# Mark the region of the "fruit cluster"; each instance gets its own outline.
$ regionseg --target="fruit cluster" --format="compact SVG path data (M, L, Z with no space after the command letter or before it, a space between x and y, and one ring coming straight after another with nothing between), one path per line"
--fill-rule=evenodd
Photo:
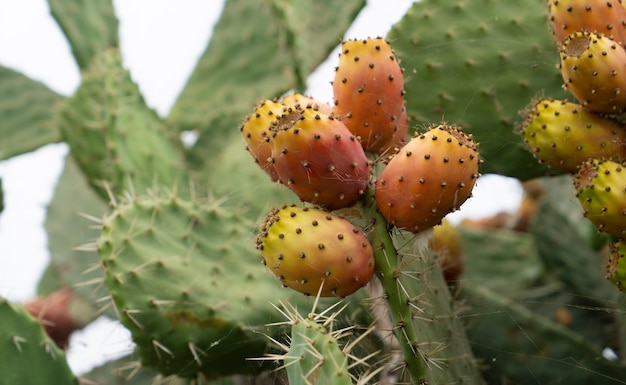
M564 81L564 88L572 94L577 101L542 99L533 101L525 113L526 117L522 125L522 133L526 142L537 158L552 168L573 174L577 197L583 209L583 213L599 230L620 239L626 236L626 126L621 114L626 111L626 11L621 0L548 0L549 18L553 36L559 51L560 61L559 67ZM626 282L624 275L615 273L626 270L623 247L615 246L608 271L608 277L624 291Z
M280 100L263 100L239 127L247 143L247 149L257 163L274 181L286 186L310 206L291 206L273 210L266 219L257 240L257 246L265 264L284 285L308 295L334 296L345 297L370 282L374 271L374 252L366 234L335 211L356 206L370 192L378 209L391 227L417 233L437 225L448 213L457 209L470 195L478 174L479 160L476 143L458 127L444 124L431 127L409 139L409 124L404 99L404 80L403 71L389 43L381 38L343 41L333 83L334 105L328 105L299 94L286 96Z

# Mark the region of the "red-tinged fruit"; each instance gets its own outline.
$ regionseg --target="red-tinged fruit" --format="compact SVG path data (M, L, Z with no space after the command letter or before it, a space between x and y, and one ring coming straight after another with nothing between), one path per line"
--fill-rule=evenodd
M541 99L532 102L530 107L526 112L526 117L522 125L522 134L526 143L537 158L542 162L553 168L566 172L575 173L580 165L590 158L620 161L626 160L626 125L616 120L591 111L576 103L566 101L549 99Z
M83 328L96 317L97 310L93 308L77 296L71 288L67 287L52 293L46 297L37 298L25 304L26 310L36 319L41 323L46 332L59 348L64 349L68 349L70 336L75 330Z
M459 208L470 195L478 175L480 161L476 145L470 136L464 134L456 127L443 124L432 128L425 133L414 136L389 162L383 170L375 185L375 196L378 208L391 225L416 233L430 228L440 223L447 214Z
M610 37L623 46L626 38L626 13L620 0L548 0L549 17L552 31L556 43L560 45L570 34L581 31L588 31L602 34Z
M276 124L277 119L283 112L284 107L281 103L269 100L263 100L255 109L253 113L246 117L244 123L240 126L240 130L246 142L246 148L253 157L256 163L271 177L273 181L278 181L278 175L271 160L271 148L269 141L271 134L271 127Z
M309 107L324 114L329 115L333 114L334 110L333 106L325 103L320 102L311 97L306 96L299 93L294 93L284 97L281 101L284 106L294 108L299 106L302 109Z
M609 261L608 261L606 278L618 287L621 292L626 292L626 242L622 240L616 243L610 244L610 250Z
M316 295L319 291L321 297L344 297L353 293L368 283L372 278L374 271L374 262L373 249L366 236L349 221L322 210L306 207L290 206L273 210L266 220L257 239L257 248L263 258L263 262L281 282L285 286L307 295Z
M400 125L400 119L404 106L404 85L403 72L395 55L389 43L381 38L369 38L362 40L349 40L343 42L338 64L333 83L333 88L335 100L335 114L342 119L350 131L359 138L366 151L374 153L383 153L397 142L397 132L402 129Z
M610 161L589 160L582 165L575 178L576 195L583 209L583 215L588 219L601 231L620 238L626 237L626 171L621 163Z
M614 114L622 112L626 107L626 52L624 48L608 37L590 32L576 32L566 38L560 50L560 67L562 76L565 83L564 87L573 94L576 99L584 106L596 112Z
M295 192L301 200L322 206L327 209L334 210L351 206L363 195L369 181L370 173L370 164L360 143L341 121L310 108L287 111L278 121L270 141L274 166L281 182Z

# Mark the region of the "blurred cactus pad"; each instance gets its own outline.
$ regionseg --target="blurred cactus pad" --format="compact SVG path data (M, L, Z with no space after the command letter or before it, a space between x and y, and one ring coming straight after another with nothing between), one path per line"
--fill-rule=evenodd
M344 298L306 296L285 287L263 264L254 242L269 210L293 203L302 204L294 193L269 178L247 152L239 127L262 99L277 99L289 92L307 93L307 77L346 39L365 39L345 33L366 5L366 0L329 1L227 0L209 42L169 112L160 116L146 101L124 61L113 0L48 0L50 12L62 31L81 72L81 83L73 94L65 97L14 69L0 66L0 161L25 154L51 143L65 142L70 150L44 221L51 259L38 287L39 298L70 288L86 311L67 310L72 325L85 325L102 314L118 320L131 334L135 349L126 356L76 377L69 368L64 351L48 337L45 311L32 315L21 305L0 298L0 384L9 384L137 384L457 384L626 384L626 296L606 276L606 265L618 239L600 231L584 217L571 176L538 161L520 133L523 113L536 97L574 100L564 89L557 46L548 26L548 1L428 0L416 1L385 35L404 71L404 101L412 134L441 121L460 126L479 145L480 171L523 181L525 195L518 211L450 227L460 273L446 283L437 254L427 248L427 232L414 234L392 228L376 208L370 186L356 205L334 213L353 222L369 238L376 257L376 276L367 286ZM0 177L0 216L11 207L9 196L3 192L12 181ZM180 139L191 132L196 139L191 144ZM372 171L385 163L373 158ZM2 257L25 260L27 254Z

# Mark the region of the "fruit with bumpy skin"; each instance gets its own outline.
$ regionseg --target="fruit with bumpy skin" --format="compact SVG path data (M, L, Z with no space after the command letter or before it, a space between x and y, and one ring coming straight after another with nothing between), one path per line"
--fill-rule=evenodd
M606 278L618 287L620 291L626 292L626 242L622 240L618 242L610 244L610 249L609 260L607 266L607 273Z
M580 31L587 31L601 33L612 38L623 46L626 38L626 13L623 8L620 0L548 0L549 17L551 25L551 29L556 43L560 45L570 34Z
M626 126L618 121L593 112L577 104L562 100L542 99L534 101L526 112L526 117L522 125L521 133L529 147L537 158L551 167L565 172L574 173L583 162L591 158L599 159L626 160Z
M590 32L576 32L566 38L560 50L561 61L560 66L562 76L565 83L565 88L571 92L582 105L597 112L613 114L622 112L626 107L626 52L624 48L608 37Z
M287 111L279 120L274 129L270 142L272 149L272 160L281 182L295 192L301 200L325 207L330 210L334 210L351 206L362 196L369 180L370 166L364 151L359 142L341 121L310 108L306 108L302 110L294 109Z
M389 43L381 38L369 38L361 40L349 40L343 42L338 65L332 85L335 99L335 113L341 118L352 133L359 137L366 151L374 153L383 152L395 143L394 136L398 135L400 119L404 105L404 89L403 72L395 55Z
M463 133L456 127L443 124L432 128L424 134L417 134L387 164L376 183L375 196L378 208L391 225L412 232L419 232L437 225L445 215L457 209L470 195L478 175L480 161L476 145L470 136Z
M278 175L271 160L271 147L269 143L269 139L271 135L271 126L276 123L277 119L283 112L284 104L269 100L264 100L256 107L254 112L246 117L245 122L240 126L240 130L246 142L246 149L253 157L256 163L271 177L273 181L278 181Z
M601 231L617 237L626 237L626 171L622 164L610 161L589 160L582 165L575 178L576 195L583 209L583 215L588 219Z
M310 105L314 110L316 110L326 115L330 115L334 112L334 108L330 105L318 101L311 97L306 96L299 93L295 93L283 97L281 101L285 106L292 107L301 106L303 109Z
M266 219L257 240L257 248L263 258L263 262L285 286L307 295L316 295L321 288L320 297L334 296L344 297L353 293L365 285L371 280L374 270L374 260L372 247L366 236L349 221L322 210L306 207L291 206L273 210Z

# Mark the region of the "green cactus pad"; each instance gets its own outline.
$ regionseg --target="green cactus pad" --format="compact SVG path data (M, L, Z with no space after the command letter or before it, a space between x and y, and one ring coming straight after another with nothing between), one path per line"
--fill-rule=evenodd
M196 130L202 133L196 146L201 154L212 153L221 149L220 140L237 134L236 129L243 119L260 99L277 97L292 88L303 90L306 86L306 78L339 42L341 37L365 2L361 0L338 1L324 0L313 3L255 0L231 0L226 2L221 19L215 28L211 41L170 113L169 119L179 131Z
M60 141L61 137L55 123L54 110L56 106L63 98L40 83L30 79L23 75L10 69L0 66L0 144L0 160L34 150L43 145Z
M92 303L99 308L104 304L99 301L110 294L102 285L103 275L99 267L99 259L98 254L86 251L94 248L90 243L98 237L100 231L93 225L108 212L108 207L105 203L88 184L85 176L81 172L72 156L66 158L65 166L55 190L53 198L48 208L45 223L51 257L50 263L44 275L39 283L38 294L45 296L64 286L71 286L75 292ZM110 306L103 310L109 317L115 317L114 309ZM85 214L89 214L92 219L88 219Z
M66 360L64 352L58 348L45 332L41 324L28 314L23 306L12 304L0 297L0 318L2 322L0 329L0 384L22 384L43 385L50 384L53 378L55 385L78 384L77 380L70 369Z
M183 377L195 377L199 372L210 378L233 373L253 372L262 368L258 365L245 359L263 356L268 342L265 325L280 319L280 314L270 304L281 301L304 306L309 301L300 294L284 288L265 270L254 247L253 223L215 201L189 202L173 196L159 197L133 197L129 202L117 205L112 215L104 221L98 247L105 274L105 283L110 291L123 324L130 329L143 365L155 368L165 375L174 374Z
M481 156L486 160L481 172L496 173L527 179L547 173L545 166L538 165L526 148L521 137L515 131L515 124L520 120L519 113L539 91L558 99L566 95L561 88L562 79L555 66L558 62L558 54L547 27L547 7L544 1L505 2L492 0L467 0L451 1L423 0L415 3L399 23L395 25L387 36L405 69L405 84L407 109L414 122L422 124L446 121L464 126L480 145Z
M340 385L353 385L348 366L348 357L331 331L327 330L323 325L312 319L297 319L292 326L290 347L285 357L285 365L291 385L306 384L323 385L327 384Z
M119 47L118 22L112 0L94 0L90 1L72 0L48 0L51 13L68 40L74 56L80 68L85 69L93 59L98 54L111 47Z
M108 199L108 188L117 196L129 191L143 192L156 184L170 187L175 186L182 173L182 155L156 113L146 106L138 88L122 65L122 60L118 50L112 49L97 57L84 75L82 83L74 96L61 105L59 113L59 124L64 138L71 147L71 151L81 168L87 175L92 185L96 187L102 196ZM178 184L186 188L186 182Z

